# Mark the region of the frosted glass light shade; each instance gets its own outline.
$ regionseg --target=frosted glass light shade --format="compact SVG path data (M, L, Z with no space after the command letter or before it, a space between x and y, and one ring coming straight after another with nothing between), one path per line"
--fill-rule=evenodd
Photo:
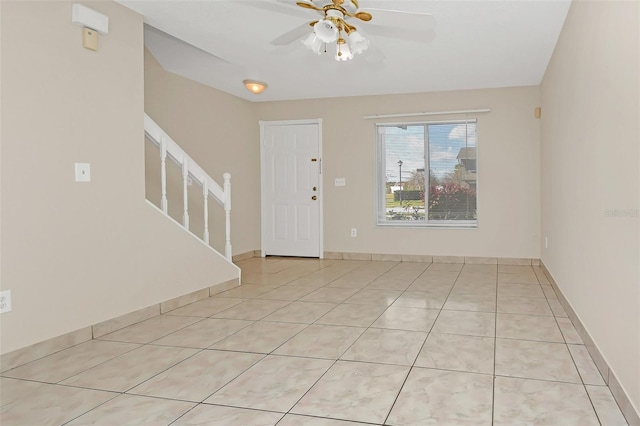
M314 26L314 32L318 39L325 43L330 43L336 41L338 37L339 31L335 24L331 20L325 19L317 22Z
M341 39L343 41L342 43L338 42L336 45L336 54L335 59L339 61L345 61L349 60L353 58L353 54L348 44Z
M315 33L311 33L303 42L304 45L311 49L314 53L318 54L318 55L322 53L322 40L318 39Z
M243 82L246 88L251 92L255 94L259 94L261 93L266 89L267 85L266 83L254 80L244 80Z
M360 54L367 50L369 45L369 41L356 31L352 31L349 35L348 38L351 50L354 54Z

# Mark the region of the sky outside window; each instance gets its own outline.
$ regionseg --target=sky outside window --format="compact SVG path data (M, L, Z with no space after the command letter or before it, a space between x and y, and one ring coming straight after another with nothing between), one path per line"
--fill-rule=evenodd
M410 177L411 173L419 169L425 169L425 125L385 126L386 158L386 172L387 182L399 182L399 172L398 161L402 159L402 181ZM437 178L441 179L446 177L448 173L452 173L458 163L457 157L462 147L476 147L476 123L454 123L450 124L433 124L428 126L429 138L429 156L431 171Z

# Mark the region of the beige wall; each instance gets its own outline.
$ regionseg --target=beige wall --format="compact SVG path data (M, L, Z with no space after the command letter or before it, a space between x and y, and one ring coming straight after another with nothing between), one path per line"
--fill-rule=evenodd
M542 124L542 236L548 236L549 249L542 248L542 259L550 271L638 410L640 406L640 235L638 212L640 206L639 143L640 92L639 81L639 2L582 2L573 2L554 54L542 84L543 115ZM607 216L607 210L633 210L623 217Z
M143 78L143 38L142 17L113 2L90 2L88 6L110 16L110 34L99 38L99 51L94 52L81 48L81 29L71 24L71 1L19 2L1 1L2 92L1 163L2 238L1 243L1 288L12 290L13 311L1 316L1 353L7 352L236 277L237 272L201 243L164 217L144 199ZM91 162L92 183L75 183L73 176L74 162Z
M145 109L149 115L216 179L226 170L232 173L232 241L235 254L260 249L260 157L258 120L286 120L323 118L324 251L468 256L539 258L540 194L540 121L534 118L533 111L540 103L539 88L535 87L363 97L281 102L251 103L163 70L151 53L145 52ZM468 117L478 118L479 160L479 228L463 230L376 228L374 193L375 161L374 120L363 120L364 115L430 111L470 109L491 108L492 112ZM153 150L148 158L150 181L149 198L156 200L158 191ZM335 177L346 177L347 187L333 187ZM350 238L350 228L358 228L358 238ZM466 116L442 116L435 119L458 119Z
M260 247L260 174L259 127L252 103L174 74L165 71L149 52L145 50L145 111L166 132L218 183L223 184L223 172L231 172L232 200L231 234L234 255L251 251ZM149 200L155 200L159 191L156 166L154 162L155 150L149 150L147 167L150 186L148 188ZM221 224L219 211L212 203L213 224ZM201 219L191 228L197 233L201 227ZM218 226L214 237L215 240L225 229ZM182 189L172 192L182 198ZM169 203L179 210L179 205ZM201 204L194 206L196 212Z
M503 257L539 258L539 232L540 220L539 199L540 165L539 160L540 121L534 118L533 112L540 102L538 87L518 88L361 97L282 102L269 102L257 104L259 120L285 120L311 118L323 118L324 251L377 253ZM479 228L465 230L384 228L375 226L375 159L374 120L363 120L365 115L477 109L489 108L492 112L467 116L478 119L478 204ZM334 180L337 176L346 178L346 187L334 187ZM459 115L428 118L432 120L467 118ZM383 121L410 122L416 118L396 118ZM358 228L358 238L350 237L350 228Z

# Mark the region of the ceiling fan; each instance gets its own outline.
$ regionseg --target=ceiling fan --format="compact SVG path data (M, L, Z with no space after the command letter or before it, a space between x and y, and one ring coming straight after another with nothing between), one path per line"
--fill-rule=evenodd
M297 6L317 12L321 15L321 19L304 24L286 33L272 41L272 45L284 45L292 43L307 34L310 26L314 29L302 42L316 54L326 53L328 44L335 44L335 60L344 61L352 59L354 55L364 53L369 47L369 41L357 27L346 21L354 18L367 23L373 19L372 12L382 16L381 22L386 20L386 24L367 24L367 30L369 34L421 42L428 41L433 37L433 29L435 25L435 20L431 14L419 11L401 10L377 8L367 8L367 11L361 10L357 0L300 0L295 3Z

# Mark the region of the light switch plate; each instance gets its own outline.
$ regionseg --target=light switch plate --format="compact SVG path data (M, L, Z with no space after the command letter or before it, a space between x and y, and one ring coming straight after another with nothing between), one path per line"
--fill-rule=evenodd
M0 313L4 313L13 311L12 310L12 305L11 290L7 290L3 291L0 291Z
M346 179L344 178L335 178L335 186L346 186Z
M91 180L90 169L90 164L88 163L75 163L75 178L76 182L90 182Z

